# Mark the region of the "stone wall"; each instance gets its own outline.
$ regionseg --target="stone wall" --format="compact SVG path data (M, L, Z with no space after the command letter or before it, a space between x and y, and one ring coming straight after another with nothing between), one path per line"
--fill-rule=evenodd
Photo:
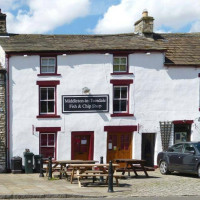
M6 98L5 93L6 95L5 88L5 81L0 79L0 172L5 172L6 170L6 115L5 98ZM0 72L0 78L4 77L4 73Z

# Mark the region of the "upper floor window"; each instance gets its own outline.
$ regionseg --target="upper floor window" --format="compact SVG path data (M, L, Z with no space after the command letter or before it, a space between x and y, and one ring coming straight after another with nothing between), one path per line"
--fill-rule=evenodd
M111 114L111 117L125 117L130 116L128 117L135 116L128 111L130 111L129 102L130 104L129 93L130 84L134 83L132 79L125 79L121 80L117 79L118 80L110 80L110 84L111 82L113 85L113 114Z
M127 113L128 111L128 86L114 86L114 89L113 110L114 113Z
M40 87L40 114L55 114L55 87Z
M56 97L57 95L56 86L60 84L60 81L37 81L37 85L39 85L39 116L36 117L39 118L58 118L61 117L57 115Z
M127 56L114 56L113 59L113 72L116 73L124 73L128 72L127 61Z
M41 74L55 74L56 72L56 57L41 57Z

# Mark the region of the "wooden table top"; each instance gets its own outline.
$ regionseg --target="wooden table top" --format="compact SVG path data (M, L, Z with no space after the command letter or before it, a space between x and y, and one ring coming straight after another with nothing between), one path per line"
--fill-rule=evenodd
M60 161L55 161L59 164L94 164L99 161L89 160L62 160Z
M69 164L69 167L109 167L109 164ZM116 167L120 166L117 164L112 164L112 166Z
M117 163L125 163L138 164L145 163L146 161L145 160L133 159L115 159L114 161Z

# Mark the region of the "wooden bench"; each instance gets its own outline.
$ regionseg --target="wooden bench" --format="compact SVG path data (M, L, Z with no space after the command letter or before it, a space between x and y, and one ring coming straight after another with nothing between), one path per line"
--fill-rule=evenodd
M128 172L128 176L130 176L130 172L134 172L137 177L137 172L140 171L146 172L145 171L147 172L145 173L148 178L147 171L155 171L154 167L150 167L144 166L144 168L143 168L139 165L134 165L133 167L135 168L130 167L126 168L119 168L115 170L118 172L122 172L122 176L123 174L124 176L125 172Z
M108 178L109 174L104 174L95 172L92 174L87 174L89 173L82 174L78 174L76 175L78 180L79 187L81 187L81 179L85 177L98 177L96 176L102 177L106 177L106 185L108 182ZM116 185L119 186L119 182L118 179L122 177L124 177L124 175L117 175L113 174L113 179L114 177L116 181ZM94 178L93 181L94 183Z

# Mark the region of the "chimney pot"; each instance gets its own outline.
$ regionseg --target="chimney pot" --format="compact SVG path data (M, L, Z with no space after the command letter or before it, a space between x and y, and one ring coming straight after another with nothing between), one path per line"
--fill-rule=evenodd
M148 11L145 9L142 14L142 17L148 17Z

